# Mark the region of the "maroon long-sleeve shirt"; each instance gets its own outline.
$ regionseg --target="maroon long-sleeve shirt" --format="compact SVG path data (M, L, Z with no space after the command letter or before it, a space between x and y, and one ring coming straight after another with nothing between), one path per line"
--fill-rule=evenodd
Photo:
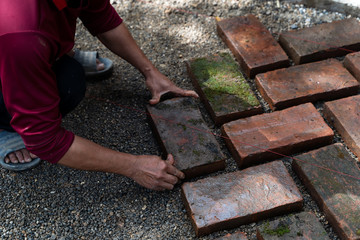
M25 145L28 150L42 159L54 163L58 162L68 150L74 140L74 134L61 127L61 115L59 111L59 98L55 74L51 68L54 62L73 48L77 17L79 17L90 32L94 36L112 29L121 24L122 20L111 5L108 0L88 0L87 5L76 9L67 7L60 12L50 0L0 0L0 76L1 84L0 88L3 94L6 107L12 117L11 125L15 130L23 138Z

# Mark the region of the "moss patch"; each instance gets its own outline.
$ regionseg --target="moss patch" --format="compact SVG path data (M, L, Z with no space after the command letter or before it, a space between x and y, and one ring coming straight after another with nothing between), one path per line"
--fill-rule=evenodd
M289 226L285 225L279 225L277 228L273 229L270 228L270 224L268 223L267 223L264 228L264 233L268 234L269 235L276 236L280 237L287 233L291 233L290 232Z
M228 53L224 53L205 58L200 58L191 62L191 69L210 103L214 106L215 110L221 110L221 106L226 108L230 105L239 106L239 103L246 108L259 105L259 102L251 90L249 85L240 71L238 65ZM232 104L229 104L225 99L232 95ZM234 102L234 95L238 99Z

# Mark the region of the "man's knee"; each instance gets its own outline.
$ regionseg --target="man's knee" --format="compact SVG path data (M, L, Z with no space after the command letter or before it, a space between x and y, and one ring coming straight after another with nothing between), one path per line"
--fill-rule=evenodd
M80 63L79 63L71 57L65 55L55 63L53 68L56 75L59 92L60 100L60 110L63 116L75 108L81 101L84 98L86 89L85 74L83 68Z

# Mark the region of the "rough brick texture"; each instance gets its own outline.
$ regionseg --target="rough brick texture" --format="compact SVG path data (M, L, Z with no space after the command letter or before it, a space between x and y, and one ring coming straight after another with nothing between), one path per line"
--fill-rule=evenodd
M324 116L336 129L339 132L347 146L360 158L360 94L355 96L324 103Z
M244 233L240 232L236 232L232 234L230 234L230 233L222 237L214 239L217 240L248 240L247 236Z
M356 79L360 81L360 52L355 52L357 53L352 53L347 55L345 58L344 62L344 66L354 75Z
M244 170L220 175L199 180L195 182L187 182L182 185L182 192L183 200L195 230L197 236L208 234L215 231L232 228L260 220L272 216L302 209L303 200L294 182L283 163L279 160L262 165L248 168Z
M327 233L314 214L310 212L302 212L300 213L279 218L273 221L263 223L257 230L257 240L297 240L301 239L318 240L330 240Z
M328 220L340 237L341 239L354 240L360 240L360 234L360 170L355 161L341 144L337 143L332 145L321 148L295 157L293 164L293 168L309 191L311 195L316 201Z
M192 98L174 98L160 103L155 106L148 106L147 108L153 128L154 132L162 146L164 152L173 154L175 161L175 166L186 174L186 179L220 170L225 169L225 157L221 150L219 145L210 130L205 123L197 106Z
M275 70L267 73L259 74L256 77L256 84L261 94L272 109L280 109L308 102L313 102L321 100L331 100L356 94L359 89L359 83L343 66L340 62L335 59L330 59L323 61L294 66L286 69Z
M293 154L297 152L325 145L331 143L333 138L334 133L329 127L314 106L310 103L306 103L298 106L293 107L283 110L259 115L230 122L223 125L221 129L228 147L239 167L244 167L273 159L280 158L284 155Z
M262 108L254 93L240 71L237 63L229 53L222 53L220 54L216 54L206 57L194 59L187 62L187 66L188 72L192 80L193 84L201 99L211 116L216 125L220 125L233 120L261 113L262 112Z
M360 50L360 23L354 18L353 18L343 20L330 23L321 24L316 26L299 30L282 33L279 38L280 43L285 50L295 63L299 64L321 60L327 58L346 55L354 50L356 51Z
M248 77L253 78L258 73L264 72L288 66L289 64L289 60L287 55L263 24L253 15L248 15L221 20L217 22L217 31L220 36L227 45L239 62L243 70L244 70Z

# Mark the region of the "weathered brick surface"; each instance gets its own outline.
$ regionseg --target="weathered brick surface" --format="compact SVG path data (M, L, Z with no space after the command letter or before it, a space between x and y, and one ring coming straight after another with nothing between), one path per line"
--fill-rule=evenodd
M360 240L360 170L355 161L341 144L337 143L332 145L321 148L295 157L293 164L293 168L309 191L312 196L318 204L329 222L337 232L341 239Z
M314 106L310 102L283 110L259 115L230 122L223 125L221 129L228 147L239 167L244 167L264 161L270 160L282 157L282 153L286 155L332 143L334 133L329 127Z
M330 23L321 24L316 26L295 31L291 31L283 33L279 36L279 41L282 46L296 64L300 64L310 62L321 60L327 58L346 55L354 50L356 51L360 50L360 23L354 18L353 18L343 20Z
M323 61L294 66L289 68L277 70L257 75L256 78L256 84L261 94L272 109L280 109L308 102L313 102L321 100L330 100L357 94L359 89L359 83L343 66L340 62L335 59L331 59Z
M216 125L220 125L227 122L240 118L262 113L262 108L254 93L240 71L237 63L229 53L222 53L220 54L216 54L206 57L194 59L187 62L187 66L188 72L192 80L194 86Z
M174 98L160 103L154 106L148 106L147 108L153 128L154 132L162 146L164 152L173 154L175 161L175 166L184 172L187 178L190 178L220 170L225 169L225 157L221 150L219 145L204 121L198 108L192 98Z
M236 232L232 234L230 234L230 233L222 237L214 239L217 240L248 240L247 236L244 233L240 232Z
M294 182L283 163L279 160L262 165L248 168L244 170L220 175L199 180L195 182L187 182L182 185L182 192L183 200L195 230L197 236L208 234L215 231L231 228L257 221L268 217L302 209L303 200Z
M252 78L258 73L264 72L275 69L289 66L289 60L287 55L270 33L254 15L248 15L221 20L217 22L217 32L230 49L239 62L242 68L249 77Z
M285 216L270 222L266 222L261 225L257 230L257 240L296 240L300 239L319 240L330 240L327 233L314 214L310 212L303 212L293 215L289 215Z
M347 55L345 58L344 62L344 66L354 75L356 79L360 81L360 52L355 52L357 53L352 53Z
M355 96L324 103L324 116L336 129L339 132L347 146L360 158L360 94Z

